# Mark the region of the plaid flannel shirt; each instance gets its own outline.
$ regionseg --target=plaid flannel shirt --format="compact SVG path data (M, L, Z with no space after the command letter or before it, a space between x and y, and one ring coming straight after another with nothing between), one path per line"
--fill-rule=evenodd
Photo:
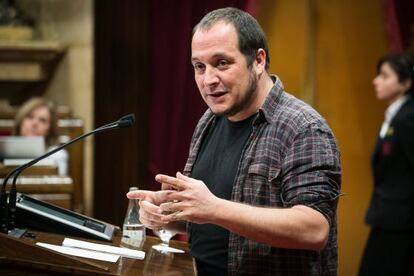
M243 150L233 187L231 200L256 206L282 208L286 208L301 204L315 209L322 213L331 225L327 246L320 251L277 248L251 240L231 232L229 237L228 270L229 275L336 275L337 267L336 210L340 189L341 176L340 161L340 155L332 132L324 119L313 109L308 105L289 94L284 92L282 83L278 78L272 76L275 83L265 101L253 123L253 130ZM208 109L199 122L193 135L189 156L184 170L185 174L190 175L203 139L215 121L215 115Z

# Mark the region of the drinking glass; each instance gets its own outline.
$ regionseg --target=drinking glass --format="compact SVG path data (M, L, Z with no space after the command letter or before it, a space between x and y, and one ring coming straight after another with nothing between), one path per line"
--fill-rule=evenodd
M159 237L161 239L162 243L153 246L153 247L160 250L160 251L173 252L178 249L170 247L169 244L170 239L177 234L177 232L173 230L162 228L161 229L155 230L153 230L153 233Z
M170 252L164 252L157 250L151 247L145 259L145 262L143 270L143 275L145 276L160 275L167 275L172 274L169 272L174 256L174 254Z

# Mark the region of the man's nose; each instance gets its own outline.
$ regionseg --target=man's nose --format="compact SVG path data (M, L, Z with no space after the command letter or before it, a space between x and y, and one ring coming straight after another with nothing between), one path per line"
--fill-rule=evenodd
M208 66L205 71L204 78L204 85L207 86L211 86L215 85L219 83L219 79L217 75L216 69Z

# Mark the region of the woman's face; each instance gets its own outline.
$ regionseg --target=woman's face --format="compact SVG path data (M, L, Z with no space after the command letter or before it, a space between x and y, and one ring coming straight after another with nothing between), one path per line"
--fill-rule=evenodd
M51 121L51 115L48 108L46 106L42 106L35 109L22 120L20 131L20 135L25 136L42 136L46 137L49 133Z
M381 66L378 74L373 80L373 84L375 88L376 92L377 99L386 102L390 104L405 94L405 93L409 88L411 84L407 81L402 83L399 81L397 73L393 70L389 63L384 62Z

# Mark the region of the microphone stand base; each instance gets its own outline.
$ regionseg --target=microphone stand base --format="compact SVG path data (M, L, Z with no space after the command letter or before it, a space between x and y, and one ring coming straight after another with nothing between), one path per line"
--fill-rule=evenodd
M27 231L27 229L22 229L16 228L12 230L9 230L8 232L8 236L11 236L15 238L21 238Z

